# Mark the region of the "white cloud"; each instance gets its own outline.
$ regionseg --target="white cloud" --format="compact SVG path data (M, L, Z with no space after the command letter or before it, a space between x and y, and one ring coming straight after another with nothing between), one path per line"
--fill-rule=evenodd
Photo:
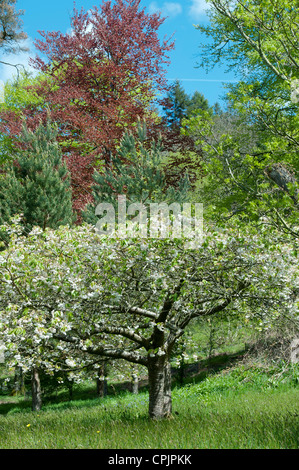
M192 3L189 10L189 14L191 15L194 20L198 19L198 18L203 16L210 7L210 5L204 0L192 0Z
M161 9L159 9L157 2L153 1L155 2L151 2L148 8L149 9L149 13L151 14L156 13L159 11L161 11Z
M180 3L170 2L165 2L163 6L163 10L165 14L172 17L182 13L182 7Z
M5 65L8 64L18 65L18 69L20 72L25 69L32 72L33 74L37 74L36 70L29 66L29 58L35 56L34 50L33 41L29 36L28 38L20 43L20 47L25 47L29 49L28 51L21 52L14 54L8 54L0 57L0 81L4 82L17 76L17 68L11 65Z
M160 8L156 1L154 1L150 3L149 8L149 13L151 14L159 12L162 12L162 15L165 16L170 17L174 17L182 13L183 10L181 4L177 2L164 2L162 6Z

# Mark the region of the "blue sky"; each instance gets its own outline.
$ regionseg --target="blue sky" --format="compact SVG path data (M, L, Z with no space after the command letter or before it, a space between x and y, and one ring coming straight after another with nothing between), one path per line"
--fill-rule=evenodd
M196 69L200 43L206 40L193 25L201 23L207 23L208 18L205 12L207 6L204 0L141 0L141 6L146 8L146 12L162 11L163 16L168 16L160 30L161 39L174 33L176 48L170 53L171 63L167 69L166 77L170 80L179 79L188 94L192 94L196 90L204 94L211 105L218 101L221 105L221 97L224 93L223 82L237 79L234 75L226 73L224 67L217 67L207 75L204 69ZM38 30L67 32L70 27L70 18L72 14L74 4L74 0L51 0L51 2L44 2L40 0L18 0L17 8L25 11L22 19L24 23L23 29L28 35L26 45L30 48L30 52L21 54L17 56L2 56L1 60L16 64L19 63L27 65L29 56L34 57L36 53L33 43L35 39L39 37ZM86 11L95 5L101 5L101 0L76 0L76 6L79 10L82 6ZM11 77L15 68L1 65L0 70L0 79L4 81Z

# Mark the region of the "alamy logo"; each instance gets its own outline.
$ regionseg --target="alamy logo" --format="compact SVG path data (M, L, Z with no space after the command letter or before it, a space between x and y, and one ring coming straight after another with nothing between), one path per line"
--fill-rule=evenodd
M169 204L165 202L144 204L142 203L132 203L127 206L126 195L118 195L117 211L113 204L104 202L97 205L95 212L99 219L96 225L98 233L111 237L116 236L120 238L159 238L163 239L168 238L183 238L193 243L197 246L202 242L203 228L203 205L200 203L185 203L181 204L176 202Z

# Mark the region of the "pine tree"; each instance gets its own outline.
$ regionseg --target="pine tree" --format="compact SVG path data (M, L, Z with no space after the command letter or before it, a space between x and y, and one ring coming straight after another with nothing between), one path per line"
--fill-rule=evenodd
M187 108L186 112L188 116L190 116L195 113L198 110L208 111L212 108L210 108L208 100L204 97L204 95L197 91L195 91L190 100L187 106Z
M139 123L137 131L137 139L131 134L125 133L121 142L117 153L113 159L111 167L102 173L96 171L93 176L94 180L93 191L93 195L94 203L88 205L83 213L83 219L90 223L96 223L97 219L95 213L95 209L98 204L103 202L112 204L117 214L118 195L125 195L127 206L132 203L136 202L144 204L165 202L169 204L173 202L183 203L187 201L190 188L189 179L187 174L183 175L176 187L168 184L166 174L163 168L162 163L163 151L161 142L152 141L151 147L148 149L147 140L147 132L145 123L141 124Z
M211 111L212 113L212 109L209 105L209 103L202 93L195 91L191 97L185 91L179 80L176 80L167 95L163 109L166 122L168 126L174 129L176 128L180 128L181 124L183 118L188 118L198 110Z
M219 103L217 101L212 107L214 115L219 115L219 116L223 114L223 111Z
M33 226L40 226L43 230L49 227L54 229L61 225L71 224L73 221L72 202L70 184L70 177L66 165L62 160L61 151L56 141L57 131L48 120L44 127L41 123L34 133L24 125L20 139L25 149L19 152L15 161L2 176L0 191L0 223L8 222L15 214L22 214L22 220L26 231L30 231Z
M179 80L176 80L167 95L166 99L166 103L163 109L165 118L168 125L173 128L180 127L182 119L187 116L187 110L190 103L190 98L186 93Z

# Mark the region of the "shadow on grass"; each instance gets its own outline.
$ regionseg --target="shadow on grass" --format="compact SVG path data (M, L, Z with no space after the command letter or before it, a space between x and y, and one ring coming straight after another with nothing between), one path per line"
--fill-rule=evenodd
M60 410L77 409L85 407L89 408L101 405L106 403L109 407L109 401L122 398L128 395L132 396L130 391L131 385L129 382L108 384L108 394L104 397L99 397L96 391L96 387L92 385L78 386L74 386L71 399L67 389L51 395L44 395L42 411L51 410ZM172 387L182 387L191 383L195 384L203 381L206 377L239 361L242 357L244 350L230 354L225 353L217 355L202 361L186 365L183 370L172 368ZM24 399L18 398L14 401L0 402L0 415L9 415L22 412L31 412L31 397ZM147 380L141 380L138 392L143 393L148 391L148 387Z
M119 390L118 392L104 397L96 397L84 396L84 392L80 393L81 398L77 397L71 400L67 399L67 392L64 397L62 393L60 397L43 397L43 403L41 412L50 411L78 410L83 408L88 409L95 407L102 406L108 412L110 407L115 408L117 401L133 395L129 392L124 390ZM0 403L0 415L9 415L21 413L32 413L31 402L31 398L27 399L21 399L17 402ZM129 403L128 408L129 409L131 405Z
M14 412L22 412L31 411L31 401L30 399L22 400L18 399L20 400L12 402L1 402L0 405L0 415L5 415L9 414L13 411Z
M196 384L202 382L208 376L219 371L235 364L241 360L246 350L243 349L239 351L234 353L225 353L216 355L196 363L186 364L183 369L177 368L172 369L173 378L173 383L178 387L183 386L189 384Z

